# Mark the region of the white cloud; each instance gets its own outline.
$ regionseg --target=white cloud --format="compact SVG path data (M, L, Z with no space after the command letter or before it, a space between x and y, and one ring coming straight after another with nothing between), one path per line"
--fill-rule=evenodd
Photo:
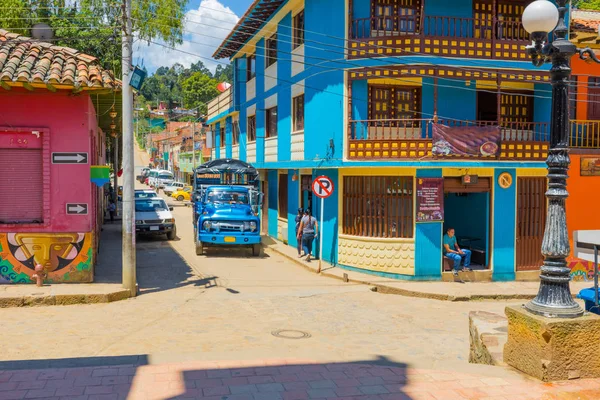
M230 8L225 6L218 0L202 0L198 9L189 10L186 14L184 29L183 44L175 46L177 50L171 50L163 46L155 44L149 45L145 42L139 42L134 45L134 62L141 64L143 62L147 69L152 72L161 66L170 66L178 62L186 67L200 60L213 72L217 65L228 60L213 60L211 56L240 19Z

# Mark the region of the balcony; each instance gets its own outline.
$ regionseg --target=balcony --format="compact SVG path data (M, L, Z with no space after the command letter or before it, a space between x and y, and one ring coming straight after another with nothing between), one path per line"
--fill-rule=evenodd
M411 160L432 159L472 159L538 161L542 161L546 159L549 146L550 123L528 122L511 122L477 121L438 120L437 123L446 127L489 127L500 126L500 144L497 156L487 156L473 157L453 155L441 157L433 155L433 119L428 119L394 120L351 120L349 126L349 133L347 158L353 160L384 159Z
M593 150L600 150L600 121L596 120L571 120L571 129L569 146L576 149Z
M232 86L218 96L212 100L208 104L207 111L207 115L208 121L215 117L221 114L229 111L233 107L233 103Z
M520 20L494 17L484 22L478 18L464 18L441 16L422 16L416 15L384 16L352 19L350 30L351 39L349 58L357 58L408 55L429 55L465 58L519 60L529 60L524 47L530 43L529 35L523 28Z

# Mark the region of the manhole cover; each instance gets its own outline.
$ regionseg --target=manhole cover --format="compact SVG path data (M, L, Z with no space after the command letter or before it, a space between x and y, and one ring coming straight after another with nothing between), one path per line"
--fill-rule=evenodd
M296 330L276 330L271 332L272 335L276 337L290 339L299 339L310 338L311 334L307 332Z

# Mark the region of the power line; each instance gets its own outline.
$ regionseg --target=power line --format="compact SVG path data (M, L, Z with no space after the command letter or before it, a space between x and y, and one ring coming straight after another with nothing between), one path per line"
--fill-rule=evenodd
M485 92L494 94L498 94L514 95L515 93L498 90L474 89L467 87L463 87L444 85L437 83L420 82L422 85L442 87L475 92ZM326 62L330 62L342 64L353 64L361 68L365 68L363 65L357 64L344 59L341 61L332 60L318 57L310 57L316 59L321 59ZM521 96L544 99L551 99L552 97L533 94L520 93ZM385 78L402 82L406 82L406 78L390 76L385 76ZM443 78L437 77L438 79L450 81L465 82L468 80L463 80L444 77ZM395 71L387 67L370 67L374 70L385 71ZM600 103L600 101L586 100L574 100L581 103ZM226 63L221 62L191 53L190 54L222 64L227 65ZM302 64L312 67L321 67L321 65L302 62ZM413 75L423 78L429 78L432 76L414 73ZM193 43L209 46L208 44L186 40L184 38L184 42ZM341 71L346 71L346 68L331 68L328 72L336 70ZM504 89L523 89L520 87L516 87L504 86ZM401 65L409 66L415 66L415 64L409 63L401 63ZM542 92L551 93L551 90L542 90L538 89L537 92ZM186 31L190 33L205 36L204 34L196 33L198 32ZM576 85L587 86L582 81L581 83L577 82ZM438 65L430 64L426 64L435 67ZM485 71L487 74L494 70ZM294 53L282 52L286 54L292 54ZM417 68L420 64L416 64Z
M427 116L431 118L438 118L444 120L448 120L460 122L472 122L474 121L442 116L438 114L433 114L415 110L409 109L413 113ZM364 102L368 102L368 99L362 99L348 96L348 95L330 91L302 84L301 87L306 88L313 89L323 93L327 93L342 97L348 99L356 100ZM208 59L210 58L193 53L183 50L178 49L158 42L149 41L149 42L168 49L190 55L195 56L202 59ZM283 79L278 79L278 81L286 83L293 85L300 83ZM251 100L248 100L243 103L239 104L239 107L242 107L251 102ZM276 78L265 74L264 76L269 78L276 79ZM226 64L220 61L212 60L221 64ZM490 93L498 93L494 91L490 91ZM330 70L325 72L331 72Z
M333 52L346 56L346 51L342 52L332 50L313 46L309 46L305 44L305 47L313 48L319 50ZM211 25L201 22L193 21L188 19L189 22L199 25L222 29L228 29L219 26ZM222 40L220 38L184 29L184 31L196 35L209 37ZM325 43L312 41L312 42L327 46L340 47L350 52L352 49L342 46L336 46ZM403 65L416 65L413 63L408 63L398 57L392 57L397 59L397 63ZM584 82L573 81L577 86L588 87ZM490 69L484 70L469 68L471 70L485 73L489 73ZM269 24L275 24L275 22L253 18L251 19L266 22ZM453 81L464 82L464 80L448 78L444 79ZM317 57L310 57L316 59L321 59L330 62L334 60ZM233 40L229 40L232 42L244 45L247 43ZM293 37L292 35L278 34L278 41L280 36ZM431 56L426 54L411 52L411 53L423 56ZM209 46L211 45L186 40L189 42ZM551 90L544 90L538 89L537 91L551 93ZM455 59L440 56L439 58L447 59L456 61L456 57ZM217 21L228 22L230 21L219 20L215 18L209 17L209 18ZM301 31L321 34L318 32L310 31L302 29ZM422 64L437 66L437 64L429 63L422 63ZM548 82L535 82L539 84L551 84ZM212 9L211 10L223 12L219 10L209 8L202 6L202 8ZM293 44L293 41L283 41L281 42ZM342 59L347 63L351 63L346 58ZM385 67L372 67L377 68L385 70ZM419 75L422 77L430 77L427 75ZM359 67L363 68L365 66L356 64ZM294 54L292 53L284 52L284 54ZM515 89L522 89L517 87L512 87ZM580 74L577 76L584 76L586 75ZM505 87L511 89L510 85ZM526 71L536 71L534 70L523 70ZM267 49L264 45L262 48ZM281 52L279 49L277 53ZM389 79L393 79L391 76Z

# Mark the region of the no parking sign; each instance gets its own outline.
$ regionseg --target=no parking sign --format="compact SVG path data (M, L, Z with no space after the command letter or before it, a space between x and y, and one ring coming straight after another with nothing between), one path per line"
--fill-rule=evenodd
M334 186L333 182L329 177L325 176L318 176L312 183L312 193L321 199L320 212L320 219L319 230L320 234L319 241L319 263L318 272L320 272L322 264L323 234L323 221L324 199L332 195L334 190Z
M318 197L322 199L329 197L333 193L334 189L334 185L330 178L326 176L319 176L313 181L312 186L312 190L314 194Z

